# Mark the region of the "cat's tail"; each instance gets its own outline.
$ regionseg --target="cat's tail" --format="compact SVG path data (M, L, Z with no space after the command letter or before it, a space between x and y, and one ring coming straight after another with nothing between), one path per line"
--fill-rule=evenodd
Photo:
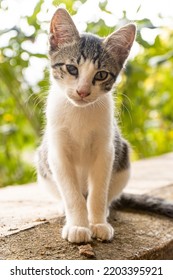
M168 217L173 218L173 202L170 202L166 200L148 195L138 195L127 193L123 193L119 198L112 203L111 207L112 207L118 210L128 208L145 211L147 211L158 214L163 215Z

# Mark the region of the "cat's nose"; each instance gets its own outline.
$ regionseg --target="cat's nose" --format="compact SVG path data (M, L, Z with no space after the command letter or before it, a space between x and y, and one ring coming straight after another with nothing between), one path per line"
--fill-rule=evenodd
M76 90L78 95L82 98L86 97L90 95L90 92L86 91L79 90L81 91Z

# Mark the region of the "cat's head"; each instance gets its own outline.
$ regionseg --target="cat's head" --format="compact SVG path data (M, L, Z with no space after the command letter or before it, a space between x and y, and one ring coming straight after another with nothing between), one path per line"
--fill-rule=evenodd
M97 101L110 91L124 63L128 56L135 37L136 30L136 26L132 24L127 25L106 37L107 38L100 38L97 36L89 34L84 34L80 35L71 17L66 10L59 8L55 13L51 21L50 32L50 55L53 77L57 82L70 102L77 106L85 106Z

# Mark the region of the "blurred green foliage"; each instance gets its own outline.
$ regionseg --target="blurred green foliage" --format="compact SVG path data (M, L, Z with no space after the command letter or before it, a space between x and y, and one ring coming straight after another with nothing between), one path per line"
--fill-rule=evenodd
M126 73L120 86L119 89L122 100L121 106L129 109L122 111L122 124L123 130L133 147L135 152L134 155L135 158L142 158L149 157L169 152L173 150L173 85L172 81L173 77L173 53L172 49L173 39L173 32L167 28L163 28L162 31L163 37L158 35L153 44L148 46L128 64L126 68Z
M46 54L30 51L25 47L24 43L33 43L40 34L45 34L46 30L42 28L42 22L38 20L38 15L45 0L39 0L32 15L25 18L27 25L33 28L32 36L26 35L19 26L15 26L10 29L0 30L0 37L9 34L9 42L1 48L0 53L0 187L11 184L19 184L35 180L35 176L31 161L29 160L30 156L37 147L42 132L44 119L43 114L45 99L49 86L49 74L48 67L45 67L42 79L34 86L29 84L25 79L23 73L28 68L32 57L42 60L47 58ZM115 92L115 98L117 105L119 122L124 135L131 143L133 150L133 158L136 159L158 155L173 150L173 100L172 96L173 90L173 53L172 49L173 43L173 31L167 27L159 27L161 31L152 43L145 41L140 33L144 27L151 30L155 28L149 19L144 19L137 22L138 29L137 40L140 46L140 51L135 57L129 61L124 72L121 76L121 80ZM103 36L110 34L116 27L107 27L103 19L99 19L99 22L87 22L87 31ZM65 0L60 2L65 4L67 9L73 14L77 12L74 8L74 1ZM108 13L106 10L107 1L100 1L99 8ZM128 22L125 11L122 23ZM52 4L56 6L60 1L52 0ZM2 5L0 0L0 10L5 9ZM81 1L83 4L86 0Z

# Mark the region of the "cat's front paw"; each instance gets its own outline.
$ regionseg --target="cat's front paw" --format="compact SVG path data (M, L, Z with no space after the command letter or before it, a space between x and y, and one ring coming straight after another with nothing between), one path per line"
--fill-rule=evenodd
M113 238L114 234L114 230L112 226L108 223L101 223L99 224L90 224L90 226L92 233L92 237L97 239L106 240L111 240Z
M91 232L89 228L77 226L70 226L66 225L63 227L62 234L62 238L68 240L69 242L76 243L86 243L91 241Z

